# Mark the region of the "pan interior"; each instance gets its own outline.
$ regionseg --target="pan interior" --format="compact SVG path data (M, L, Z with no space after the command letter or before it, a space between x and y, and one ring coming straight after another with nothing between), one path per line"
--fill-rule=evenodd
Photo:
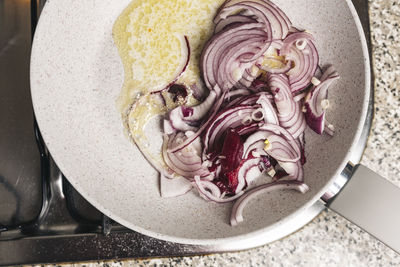
M279 191L260 196L249 203L244 212L245 222L236 227L229 226L230 204L207 203L194 192L172 199L164 199L159 196L158 174L125 135L119 112L116 107L115 102L119 95L124 78L123 67L112 37L112 28L115 20L128 4L130 0L72 1L53 0L48 2L42 13L34 41L31 64L31 87L35 113L47 146L61 170L78 191L109 217L134 230L155 237L175 242L190 243L221 242L226 238L240 238L246 235L251 235L282 221L312 204L325 190L334 176L340 172L353 145L360 133L361 125L364 121L369 92L369 68L366 47L360 24L350 1L335 0L322 2L317 0L277 0L273 1L285 11L294 24L311 31L315 37L322 67L330 62L336 67L342 78L328 91L331 107L326 118L336 127L335 137L320 136L310 131L306 133L306 151L305 180L311 190L303 195L296 192Z

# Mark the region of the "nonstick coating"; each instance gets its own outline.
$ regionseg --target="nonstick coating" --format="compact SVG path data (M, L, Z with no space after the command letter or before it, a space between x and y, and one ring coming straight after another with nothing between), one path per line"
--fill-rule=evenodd
M31 87L35 113L44 139L58 166L73 185L88 201L112 219L140 233L175 242L210 245L245 239L259 234L295 216L311 205L322 195L333 180L342 171L350 152L359 136L365 117L369 96L369 65L367 49L361 26L351 1L335 0L328 1L312 0L283 0L275 1L288 15L294 24L309 30L314 34L319 52L321 65L334 64L342 78L332 86L329 92L331 107L326 118L337 128L334 137L320 136L308 130L306 136L307 146L306 151L305 180L311 190L303 195L296 192L281 191L263 195L249 203L244 212L245 221L235 228L229 225L230 204L207 203L194 192L174 199L161 199L159 192L157 173L124 134L123 124L115 103L121 88L124 74L122 64L112 38L112 26L117 17L128 4L129 0L68 1L54 0L48 2L43 10L34 40L31 65Z

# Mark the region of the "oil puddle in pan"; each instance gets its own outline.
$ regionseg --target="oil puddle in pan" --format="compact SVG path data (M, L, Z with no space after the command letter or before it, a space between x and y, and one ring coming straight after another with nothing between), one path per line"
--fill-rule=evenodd
M189 89L188 96L185 104L191 106L198 103L193 94L194 87L197 91L206 92L200 77L199 62L203 46L213 33L213 18L217 10L224 0L133 0L116 20L113 29L114 42L117 47L124 66L124 82L117 103L125 127L130 137L156 169L166 169L161 153L162 141L162 116L169 110L176 107L177 103L172 100L174 95L167 92L155 93L168 87L174 80Z

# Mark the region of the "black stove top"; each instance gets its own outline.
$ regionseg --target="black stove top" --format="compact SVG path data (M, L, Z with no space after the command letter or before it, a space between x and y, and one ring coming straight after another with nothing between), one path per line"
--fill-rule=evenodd
M55 164L45 146L34 118L29 87L29 63L31 40L36 24L45 0L1 0L0 5L0 164L0 265L36 263L47 263L111 259L182 256L203 254L218 252L211 248L170 243L145 236L130 230L114 222L89 204L67 181ZM368 2L364 0L353 0L362 21L369 42Z

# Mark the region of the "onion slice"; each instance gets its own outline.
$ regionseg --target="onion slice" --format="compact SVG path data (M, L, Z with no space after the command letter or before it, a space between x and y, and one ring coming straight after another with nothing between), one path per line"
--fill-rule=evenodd
M323 74L321 78L321 82L318 86L313 86L309 93L306 97L304 105L305 111L306 111L305 116L308 126L316 132L316 133L321 134L324 132L325 123L326 103L328 95L328 89L334 81L338 79L339 75L333 66L329 66Z
M229 25L223 30L212 37L206 44L201 56L200 65L204 80L207 87L211 90L215 90L216 84L223 92L217 91L218 95L231 89L242 77L246 69L252 67L256 62L268 48L270 44L270 34L263 29L261 24L257 23L248 23L250 24Z
M270 192L276 190L284 190L282 189L296 190L302 193L308 192L309 188L305 183L297 181L278 181L276 182L270 183L259 186L247 192L237 200L233 206L231 214L230 222L232 226L236 226L239 223L243 221L243 210L250 200L264 193Z
M279 161L286 162L296 162L300 159L301 153L300 147L295 140L292 135L283 128L277 125L271 124L267 124L262 126L254 133L248 137L244 143L244 158L248 157L249 153L254 149L263 149L265 145L264 143L266 139L270 143L270 147L266 150L269 155Z
M172 147L178 144L183 142L188 137L181 132L170 136L164 135L164 140L163 147L162 151L164 160L171 170L172 170L177 174L184 177L189 178L194 178L194 176L198 176L205 177L211 174L210 173L207 167L203 166L201 156L202 150L202 146L199 138L198 138L183 150L174 153L168 152L168 147Z
M192 187L192 183L185 178L184 177L168 178L163 175L160 175L160 191L161 197L166 198L171 198L181 196L185 194L191 190L193 186Z
M195 134L189 137L181 144L180 144L175 147L171 148L168 149L169 152L173 153L181 150L192 143L197 137L199 137L206 128L213 118L218 111L218 110L221 105L224 98L224 95L222 95L216 102L216 103L213 107L213 108L209 117L206 121L195 133Z
M245 161L240 168L238 172L238 183L237 187L235 191L235 194L237 194L243 190L249 182L254 180L257 176L261 175L261 170L260 172L259 166L261 159L262 158L252 158ZM256 172L253 171L255 168Z
M314 77L318 66L319 60L319 55L317 50L314 44L314 37L310 33L304 32L297 32L289 34L283 41L283 44L280 53L283 57L284 55L287 60L293 61L294 67L287 72L289 79L291 87L292 93L296 93L302 91L310 85L312 77ZM295 45L298 40L306 40L307 44L304 49L301 50Z
M283 11L273 3L268 0L229 0L231 1L226 1L214 19L214 23L218 24L222 20L229 18L229 15L235 14L238 12L242 11L242 14L248 15L252 15L260 22L264 24L270 24L273 39L284 39L288 33L291 27L291 23L289 19Z
M212 90L205 101L195 107L179 106L169 112L169 122L174 129L184 131L195 131L199 128L193 125L204 117L210 110L214 104L216 97L216 93Z
M235 15L231 15L229 16L225 19L221 20L217 23L215 27L214 34L218 33L219 32L225 28L227 26L231 24L244 23L253 23L257 22L256 20L248 16L242 15L243 14L239 14Z
M198 190L200 195L204 197L205 199L216 202L217 203L225 203L230 202L238 198L244 193L243 191L231 197L227 197L225 198L221 196L223 195L216 195L215 187L219 189L217 186L210 182L202 180L198 177L195 177L194 180L196 186Z
M272 93L273 93L278 113L279 124L289 132L295 139L299 137L304 131L306 127L306 123L304 115L301 111L301 103L297 103L294 99L291 90L288 77L282 74L268 74L268 84Z
M243 125L245 120L247 116L250 120L250 125L252 121L251 114L258 108L250 105L238 105L237 107L225 109L215 116L213 120L209 125L206 130L203 139L204 147L204 151L205 155L215 150L219 144L222 144L221 139L225 134L228 128L234 129ZM203 155L203 161L205 158Z

